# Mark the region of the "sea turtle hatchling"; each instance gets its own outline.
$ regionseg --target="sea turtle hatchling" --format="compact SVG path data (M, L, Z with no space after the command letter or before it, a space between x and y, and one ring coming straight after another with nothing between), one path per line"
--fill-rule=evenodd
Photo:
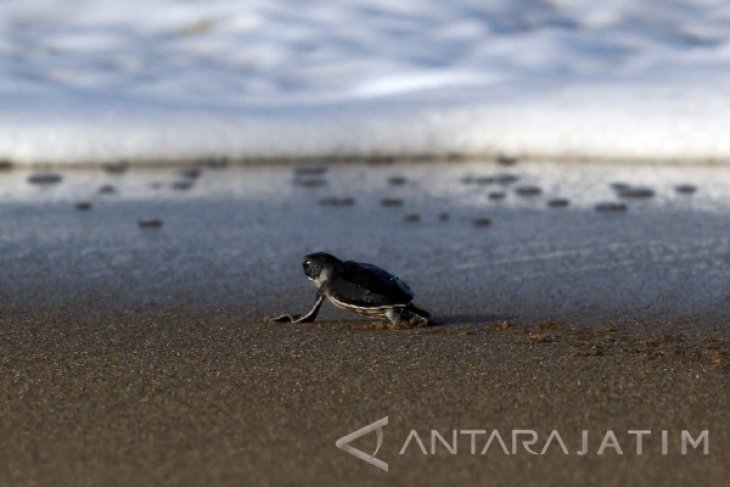
M298 323L314 321L322 304L326 298L339 308L361 314L389 320L396 328L408 328L432 325L429 313L415 306L412 302L414 295L409 286L397 277L374 265L350 261L342 261L329 253L317 252L305 256L302 265L305 274L318 289L313 308L303 315L293 315L285 314L268 320L283 323Z

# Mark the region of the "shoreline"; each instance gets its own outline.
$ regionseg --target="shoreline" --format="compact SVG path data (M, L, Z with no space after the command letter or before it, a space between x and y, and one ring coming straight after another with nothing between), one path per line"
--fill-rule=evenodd
M458 164L480 162L493 162L505 166L510 166L516 163L539 164L549 161L553 164L578 165L604 165L690 168L701 167L709 167L726 168L730 166L730 156L725 158L712 156L702 157L607 157L584 155L553 155L549 154L494 151L494 152L394 153L311 154L298 156L246 156L226 154L201 154L183 158L157 159L126 157L97 158L72 162L51 162L46 158L42 161L15 160L8 156L0 156L0 172L13 171L45 171L106 170L118 167L138 169L182 169L192 167L204 169L275 167L287 167L313 165L337 166L341 164L350 165L393 165L421 163L441 164L446 163Z

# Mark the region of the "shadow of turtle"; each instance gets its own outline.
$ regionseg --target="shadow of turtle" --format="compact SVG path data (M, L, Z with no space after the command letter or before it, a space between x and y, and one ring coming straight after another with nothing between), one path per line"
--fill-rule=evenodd
M516 319L514 316L484 313L486 314L465 314L436 317L430 320L428 326L418 326L410 328L401 328L386 320L378 320L358 318L352 319L353 318L319 320L311 323L301 323L294 326L306 327L310 330L347 330L351 331L360 330L423 330L453 326L466 325L487 326L496 322L505 321L512 321Z
M486 325L498 321L508 321L513 320L517 317L506 315L485 313L483 314L464 314L434 317L431 321L430 326L442 326L465 325Z

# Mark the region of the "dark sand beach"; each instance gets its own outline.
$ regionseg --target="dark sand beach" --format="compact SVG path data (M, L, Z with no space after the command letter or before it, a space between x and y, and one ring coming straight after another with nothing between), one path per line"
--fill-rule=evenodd
M603 166L567 171L547 163L504 168L492 163L349 165L294 171L292 167L204 169L198 177L171 169L132 169L121 175L95 170L66 170L60 183L27 184L28 172L14 170L0 174L3 207L0 336L0 483L6 485L339 485L343 483L413 485L587 485L726 485L730 472L730 356L730 259L728 169L714 168ZM326 306L316 323L295 325L265 324L264 316L306 310L315 293L299 269L302 254L326 249L340 256L379 264L403 277L415 291L417 303L431 311L443 327L394 331ZM429 456L414 448L398 453L413 428L424 434L436 430L536 430L543 439L557 429L570 453L553 448L544 455L490 449L486 455L471 455L464 439L455 455L443 449ZM335 447L336 439L388 415L379 459L389 462L387 474ZM680 431L709 432L709 454L694 449L680 454ZM606 430L614 431L624 450L596 453ZM652 430L639 456L629 430ZM623 182L653 187L621 193L609 184ZM583 430L590 432L589 454L576 455ZM375 449L374 434L353 443L369 453ZM659 436L664 429L669 433L668 453L662 454ZM680 183L698 186L692 196L675 189ZM537 186L541 191L517 191L512 185ZM548 204L558 197L569 204Z

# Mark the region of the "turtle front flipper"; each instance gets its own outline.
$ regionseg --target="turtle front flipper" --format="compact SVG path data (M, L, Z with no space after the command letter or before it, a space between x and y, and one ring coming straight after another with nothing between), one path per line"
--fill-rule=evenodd
M298 314L292 315L288 314L284 314L276 317L268 317L264 319L268 322L281 323L293 323L302 316Z
M310 322L314 321L320 309L325 297L322 293L318 293L313 306L312 309L303 315L297 314L292 315L286 314L271 318L267 318L267 321L279 323L288 323L292 324Z

